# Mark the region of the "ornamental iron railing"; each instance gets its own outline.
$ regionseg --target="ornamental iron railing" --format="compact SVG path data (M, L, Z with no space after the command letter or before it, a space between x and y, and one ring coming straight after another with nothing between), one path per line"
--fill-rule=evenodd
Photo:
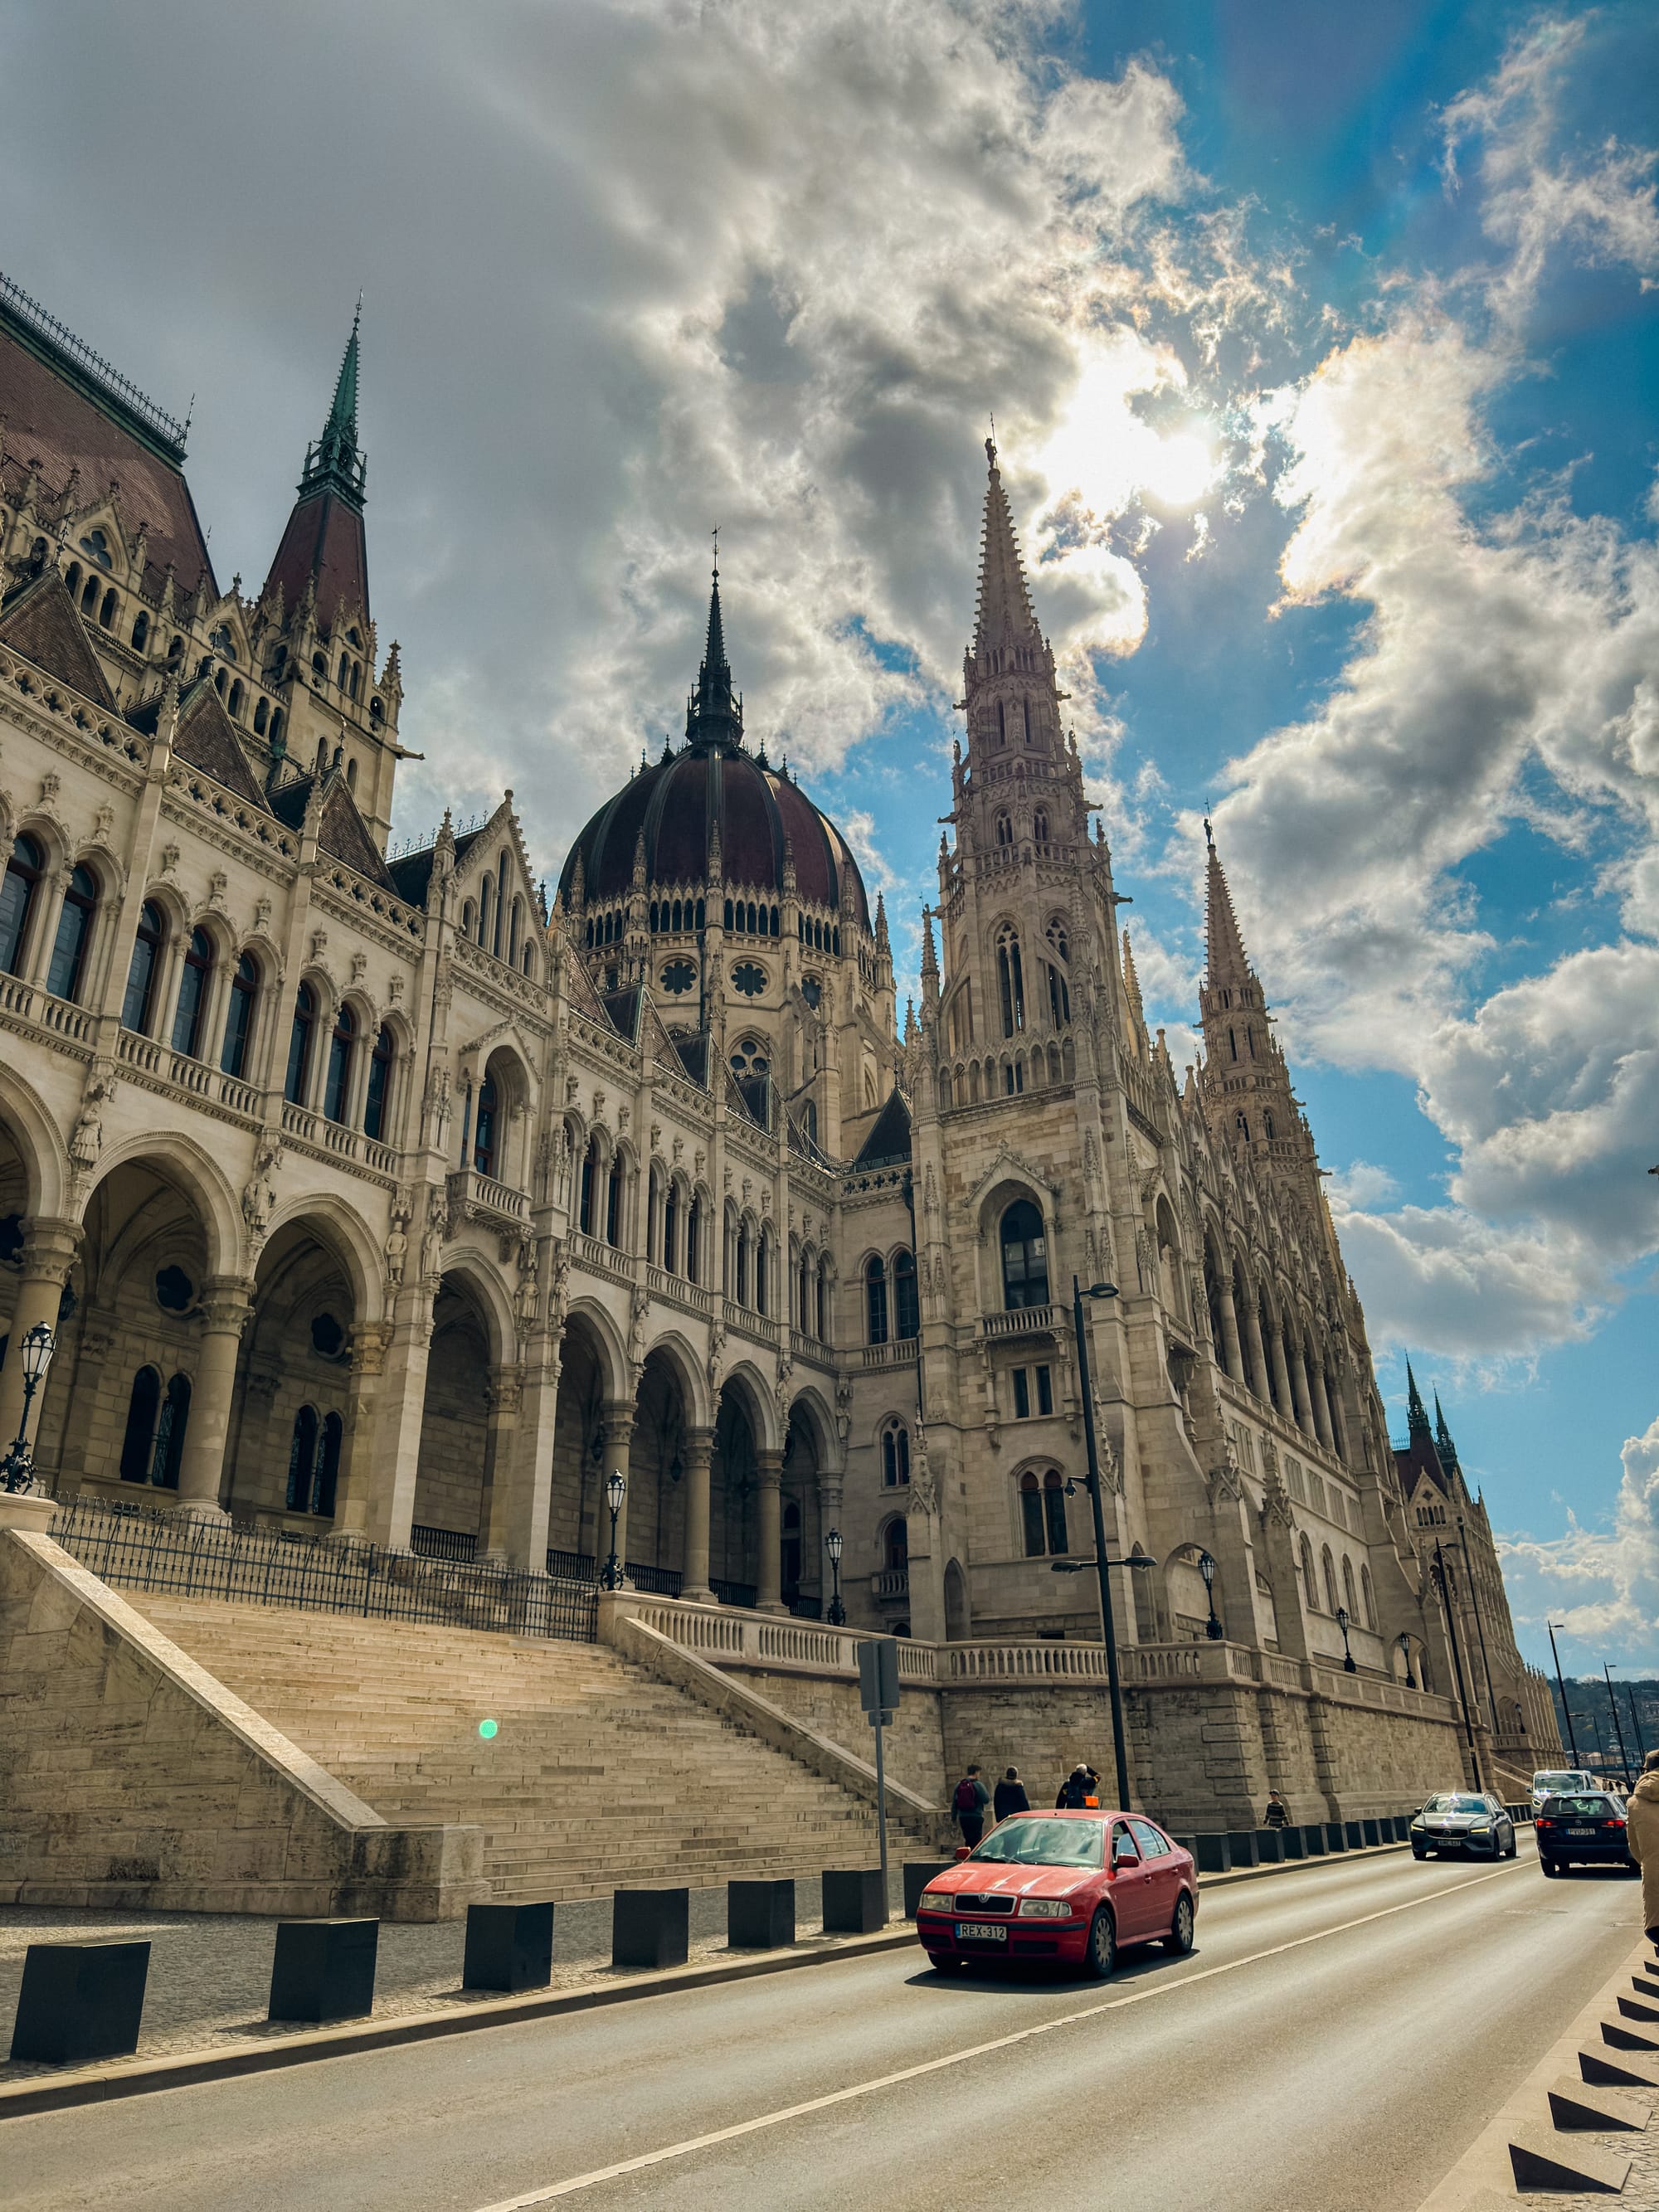
M120 1588L581 1642L597 1641L597 1591L589 1583L386 1549L375 1545L281 1531L255 1530L134 1505L78 1499L60 1504L51 1528L52 1537L100 1579Z

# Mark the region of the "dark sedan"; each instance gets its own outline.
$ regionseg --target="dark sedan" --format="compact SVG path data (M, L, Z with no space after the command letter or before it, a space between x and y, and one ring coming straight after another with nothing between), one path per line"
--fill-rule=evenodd
M1628 1850L1626 1819L1621 1804L1606 1791L1591 1791L1547 1797L1535 1817L1535 1833L1540 1866L1546 1876L1556 1876L1575 1864L1613 1865L1637 1871Z
M1412 1821L1409 1837L1413 1856L1420 1860L1431 1851L1440 1855L1454 1851L1462 1855L1514 1857L1516 1850L1514 1825L1499 1799L1490 1792L1455 1791L1440 1793L1430 1798Z

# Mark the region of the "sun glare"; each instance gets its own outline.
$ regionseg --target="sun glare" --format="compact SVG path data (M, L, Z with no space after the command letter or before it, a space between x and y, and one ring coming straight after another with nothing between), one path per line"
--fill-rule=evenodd
M1042 456L1052 500L1074 494L1097 514L1121 514L1138 494L1170 507L1189 507L1203 498L1215 482L1218 465L1210 441L1198 422L1160 431L1141 420L1128 404L1133 394L1155 388L1151 362L1121 348L1090 362L1080 375L1066 414L1058 424Z

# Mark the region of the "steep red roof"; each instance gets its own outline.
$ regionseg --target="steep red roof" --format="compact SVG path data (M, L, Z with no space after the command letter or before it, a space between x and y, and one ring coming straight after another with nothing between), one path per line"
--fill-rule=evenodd
M266 581L266 592L280 583L288 611L296 606L313 574L316 578L318 623L322 631L331 635L341 607L355 608L366 619L369 611L366 541L362 516L326 489L300 498L292 511Z
M58 570L51 567L15 590L0 607L0 640L19 654L105 708L113 708L113 699L79 615Z

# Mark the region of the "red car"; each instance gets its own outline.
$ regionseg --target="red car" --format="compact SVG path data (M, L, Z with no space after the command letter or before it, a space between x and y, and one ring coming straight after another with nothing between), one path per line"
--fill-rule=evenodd
M1146 1817L1110 1811L1058 1811L1019 1814L1005 1821L922 1891L917 1911L917 1936L940 1972L1004 1961L1042 1961L1082 1968L1097 1979L1110 1976L1121 1948L1154 1941L1176 1956L1193 1948L1198 1878L1193 1856Z

